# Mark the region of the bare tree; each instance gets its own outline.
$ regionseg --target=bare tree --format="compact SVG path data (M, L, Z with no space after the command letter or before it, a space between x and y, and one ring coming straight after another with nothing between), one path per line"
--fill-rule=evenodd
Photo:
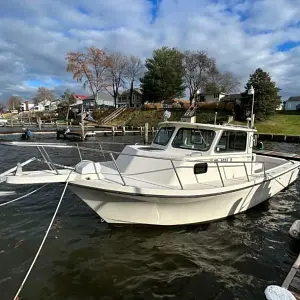
M209 80L209 74L213 72L216 68L216 64L214 59L209 57L206 52L202 51L198 51L194 52L190 51L185 51L183 55L183 64L185 71L184 77L186 86L189 90L190 94L190 102L195 96L198 89L204 89L206 85Z
M97 93L107 86L106 81L106 72L109 66L109 61L106 53L102 50L95 47L88 47L86 53L78 52L71 52L67 53L66 58L68 62L67 67L67 72L73 73L73 78L78 81L82 83L84 88L88 87L90 91L96 99Z
M22 100L21 97L17 96L10 96L7 103L7 108L10 110L18 110L20 109Z
M220 74L219 83L220 87L222 87L223 91L226 93L230 93L239 91L240 79L239 77L230 72L224 72Z
M239 77L235 76L233 73L229 72L221 72L218 70L213 70L209 75L205 90L208 91L216 93L222 92L226 93L230 93L238 91L239 89L240 82Z
M56 97L52 90L48 89L44 87L39 87L36 94L33 98L35 104L42 103L45 105L47 101L51 101L49 102L55 101Z
M115 107L117 106L117 100L119 92L119 88L123 85L124 87L127 62L126 56L118 52L115 52L108 55L107 58L109 62L109 66L107 70L107 85L106 89L111 95L114 99Z
M138 57L134 56L131 56L127 58L127 60L125 74L126 79L129 81L130 85L130 96L129 94L130 100L130 107L132 107L133 103L133 93L134 85L135 81L139 80L142 76L144 72L144 65L140 59Z

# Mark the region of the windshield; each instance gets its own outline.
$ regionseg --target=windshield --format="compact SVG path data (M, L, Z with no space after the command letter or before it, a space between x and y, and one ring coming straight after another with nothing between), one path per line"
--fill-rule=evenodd
M159 145L166 146L168 143L174 131L175 127L161 127L158 132L153 142L154 143Z
M215 136L215 132L211 130L198 129L186 128L182 128L180 129L179 129L172 143L172 147L176 148L180 148L193 150L200 151L208 151L210 148Z

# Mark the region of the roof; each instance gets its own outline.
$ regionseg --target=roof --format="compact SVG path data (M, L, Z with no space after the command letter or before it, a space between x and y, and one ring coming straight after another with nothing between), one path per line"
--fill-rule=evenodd
M166 121L159 123L159 126L164 126L162 125L179 127L194 128L198 128L210 130L226 130L239 131L254 132L258 131L256 129L252 129L246 126L230 125L221 125L207 124L197 123L179 122L173 121L167 122L169 121Z
M231 94L227 95L222 98L221 97L221 101L228 101L236 99L241 99L243 97L240 93L238 94Z
M205 92L203 93L198 94L201 95L212 95L219 94L228 95L224 92Z
M114 100L114 99L109 93L105 92L98 92L98 100L108 100L106 101ZM95 99L94 95L91 95L89 96L82 100L85 100L83 101L88 100L95 100Z
M294 97L290 97L286 102L300 101L300 96L292 96Z
M73 94L72 93L73 98L79 98L81 100L88 98L89 97L85 95Z
M183 103L182 104L186 103L190 103L190 101L182 98L176 98L172 99L164 100L161 102L164 104Z
M142 90L139 88L134 88L133 91L141 95L143 94ZM122 96L130 93L130 89L126 89L128 90L124 90L121 95Z

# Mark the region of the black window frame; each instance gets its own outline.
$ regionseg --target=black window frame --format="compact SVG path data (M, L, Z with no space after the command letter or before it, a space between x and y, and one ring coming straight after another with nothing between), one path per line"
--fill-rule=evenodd
M239 152L246 152L247 148L248 134L248 132L243 131L225 130L224 130L215 147L215 150L213 150L217 153L222 153ZM235 147L236 143L235 145L236 136L239 135L243 135L241 134L245 135L244 149L242 150L238 148L236 149ZM221 147L219 151L217 151L217 149L219 144L222 138L224 133L230 133L229 137L230 138L226 137L226 149L223 149ZM234 140L233 149L231 146L230 148L231 142L230 140L231 136L234 136Z
M159 145L162 146L167 146L171 139L174 133L176 127L174 126L162 126L164 127L160 127L153 140L153 144ZM163 144L156 142L157 139L161 131L161 130L165 130L167 129L171 129L172 131L170 136L169 137L169 138L165 144Z
M205 152L210 150L214 141L216 134L216 133L214 130L198 128L194 128L182 127L178 129L173 139L171 146L176 149L180 149L196 151ZM174 140L175 142L176 137L182 129L182 131L185 130L196 131L209 132L213 133L213 136L210 144L208 148L204 149L198 149L187 147L182 147L184 146L178 147L177 148L174 144Z

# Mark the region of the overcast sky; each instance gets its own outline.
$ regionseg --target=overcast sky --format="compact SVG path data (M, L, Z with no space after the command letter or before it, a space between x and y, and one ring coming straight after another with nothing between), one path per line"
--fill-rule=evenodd
M153 49L163 46L177 47L182 50L207 50L209 55L215 57L220 68L225 71L231 71L242 78L241 90L251 74L259 67L268 72L282 90L281 94L285 100L289 96L300 95L300 83L299 79L300 69L299 59L300 55L300 0L149 0L21 0L2 0L0 12L0 101L6 101L9 96L15 94L30 99L39 86L53 88L58 96L67 88L80 93L88 94L90 92L82 90L80 84L72 80L72 76L66 72L65 54L69 51L75 51L91 45L136 55L144 58L151 55Z

